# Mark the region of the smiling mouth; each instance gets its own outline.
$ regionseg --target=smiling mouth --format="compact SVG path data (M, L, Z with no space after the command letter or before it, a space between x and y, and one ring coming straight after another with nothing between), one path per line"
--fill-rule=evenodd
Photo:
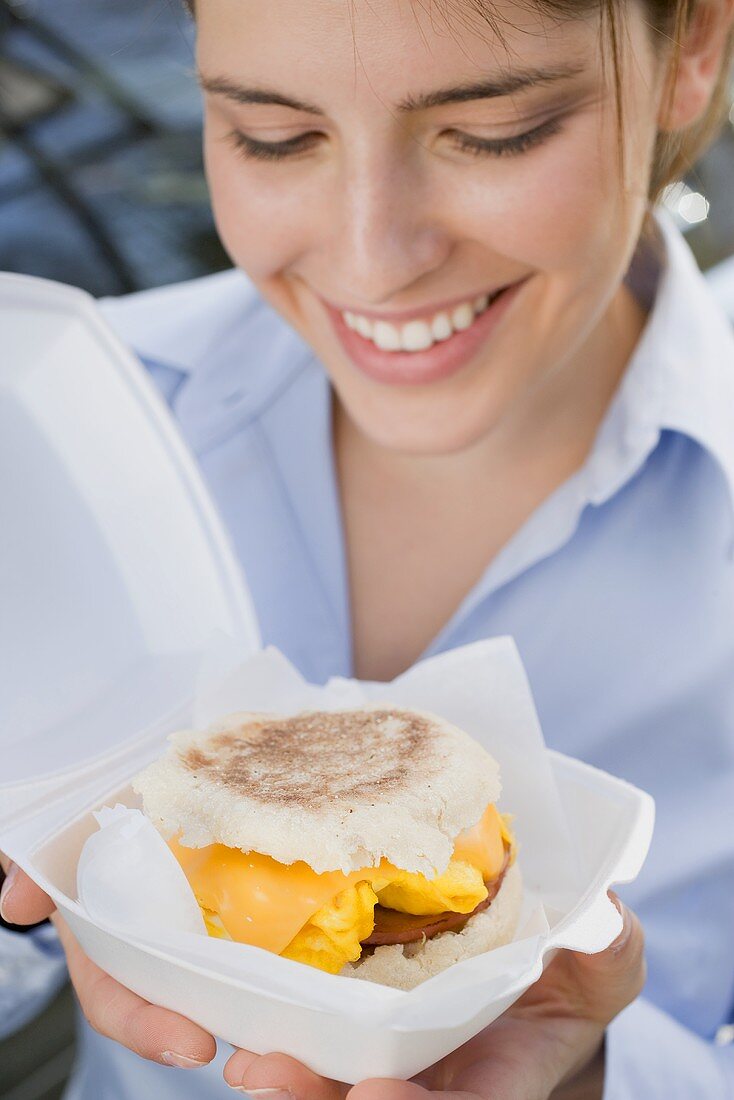
M460 303L450 308L438 311L432 316L399 323L373 319L351 311L340 311L340 315L346 326L383 352L419 352L428 350L434 345L448 340L457 333L465 331L488 309L507 287L503 287L491 294L484 294Z
M382 384L416 386L447 379L473 362L480 348L493 337L531 276L527 275L517 281L489 293L459 301L432 314L427 310L420 316L403 314L401 320L366 315L324 304L336 335L352 366L369 379Z

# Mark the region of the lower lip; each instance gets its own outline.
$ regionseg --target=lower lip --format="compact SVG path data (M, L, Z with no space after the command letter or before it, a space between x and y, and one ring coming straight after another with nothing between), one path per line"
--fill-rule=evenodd
M527 278L507 288L465 329L423 351L413 352L390 352L379 349L372 341L361 336L347 326L340 312L327 305L327 310L343 347L357 369L374 381L396 385L420 385L447 378L455 374L470 362L479 347L487 340L515 299Z

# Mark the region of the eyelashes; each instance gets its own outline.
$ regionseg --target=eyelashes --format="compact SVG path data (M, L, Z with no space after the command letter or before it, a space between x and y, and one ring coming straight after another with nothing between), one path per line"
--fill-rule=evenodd
M521 134L501 139L483 139L455 130L445 131L455 148L474 157L493 157L518 156L541 144L560 131L563 124L561 118L554 117ZM226 135L226 139L245 159L265 161L282 161L308 152L318 144L322 136L319 132L313 131L280 142L261 142L237 130L233 130Z
M317 144L321 136L318 132L310 132L293 138L278 142L262 142L252 138L237 130L233 130L227 135L227 139L241 155L248 159L255 159L267 161L273 161L282 160L310 150Z
M492 156L497 157L519 155L540 144L561 130L563 121L557 117L546 121L524 133L503 139L481 139L459 131L450 131L453 141L457 148L474 156Z

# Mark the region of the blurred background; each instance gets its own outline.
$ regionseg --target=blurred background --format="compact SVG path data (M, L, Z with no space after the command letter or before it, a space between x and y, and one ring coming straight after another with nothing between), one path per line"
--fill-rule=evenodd
M202 172L200 148L200 97L193 76L193 36L190 19L178 0L0 0L0 269L39 275L78 285L97 295L118 294L200 275L228 265L213 229Z
M200 153L200 100L194 77L193 33L180 0L0 0L0 270L33 274L77 285L97 296L120 294L202 275L229 265L216 236L207 200ZM685 180L667 190L666 204L686 234L699 262L734 320L734 85L729 115L719 140ZM41 1017L0 1045L0 1097L4 1100L58 1100L73 1060L73 1017L71 996L67 987L53 1001Z

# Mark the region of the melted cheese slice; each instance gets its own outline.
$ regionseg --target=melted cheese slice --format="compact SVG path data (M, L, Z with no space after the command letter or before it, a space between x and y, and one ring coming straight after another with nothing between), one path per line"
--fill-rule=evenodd
M217 844L197 849L185 847L172 839L169 844L185 873L201 908L218 915L226 932L232 939L267 949L280 954L312 916L343 890L369 877L370 871L359 870L346 875L341 872L316 873L304 862L285 865L258 853L246 853Z
M507 822L492 803L490 804L476 825L460 834L455 844L453 858L470 864L480 871L484 881L492 881L499 875L504 861L504 841L512 850L514 841Z
M210 934L226 936L273 952L299 958L303 947L304 960L336 973L342 964L335 956L327 966L327 949L353 954L354 943L370 934L375 919L366 910L367 893L373 898L372 889L363 896L353 889L359 883L369 883L377 893L393 903L390 907L422 915L443 911L445 903L436 899L449 884L444 874L431 881L420 875L401 871L383 860L379 867L364 868L346 875L339 871L317 874L304 861L286 865L254 852L246 853L217 844L197 849L185 847L173 840L168 843L183 869L206 918ZM483 882L498 877L504 858L503 838L513 842L509 827L493 805L489 806L478 823L457 838L453 859L467 865L478 881L472 885L477 894L472 902L466 889L465 905L456 905L456 911L471 911L486 894ZM344 922L349 905L354 905L353 914ZM394 897L385 889L393 882L395 886ZM314 916L319 916L315 926L305 929ZM302 929L305 935L292 944ZM323 942L324 933L330 938L328 945ZM336 895L343 895L335 906ZM321 961L315 957L322 950Z

